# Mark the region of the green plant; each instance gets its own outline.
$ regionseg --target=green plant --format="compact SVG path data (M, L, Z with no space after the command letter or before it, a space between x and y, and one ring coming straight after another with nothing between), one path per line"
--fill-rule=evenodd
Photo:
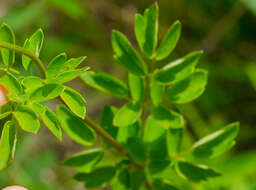
M135 15L135 35L144 58L134 49L126 37L118 31L112 31L112 46L115 54L115 58L128 72L128 81L129 85L110 75L100 71L87 71L89 67L77 68L80 63L84 61L85 57L67 59L65 52L52 59L46 67L38 57L43 43L43 30L36 31L30 38L26 40L23 47L15 45L15 37L10 27L6 24L2 24L0 28L0 43L2 59L0 74L0 83L9 91L7 104L3 105L0 113L2 134L0 144L0 169L6 168L13 158L17 139L18 126L23 130L30 133L37 133L41 120L58 139L62 139L62 129L74 141L84 146L91 146L96 143L97 135L101 138L101 147L87 150L65 160L63 164L76 168L78 172L74 179L84 182L87 188L94 188L101 187L111 184L113 189L152 189L156 190L169 189L177 189L174 181L170 182L158 176L161 172L167 169L176 171L179 176L194 182L200 182L212 177L220 176L219 172L204 165L199 165L195 162L216 157L228 150L234 145L234 140L238 132L238 123L233 123L203 138L197 142L188 150L181 150L185 122L181 113L173 105L188 103L199 97L204 91L207 81L207 71L196 68L202 52L197 50L160 68L158 62L168 57L177 44L181 31L181 25L179 21L175 22L170 28L158 47L157 43L158 37L158 4L154 4L144 11L144 15L139 14ZM101 91L127 101L127 103L119 109L108 105L104 106L99 125L86 115L86 101L78 92L63 84L79 76L87 84ZM59 105L56 114L43 104L43 103L55 98L60 98L64 105ZM22 54L22 65L26 71L17 71L13 66L15 59L15 52ZM41 72L41 77L33 75L34 71L34 64L36 64ZM166 102L172 103L166 106ZM110 156L115 158L110 160Z

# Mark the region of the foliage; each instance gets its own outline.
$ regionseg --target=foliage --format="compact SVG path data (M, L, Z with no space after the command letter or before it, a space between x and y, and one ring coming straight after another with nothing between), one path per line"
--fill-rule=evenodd
M234 144L238 132L239 124L233 123L195 142L193 146L184 150L182 146L185 127L185 121L180 111L176 109L175 105L191 102L200 96L205 89L207 81L207 71L203 69L198 69L197 65L202 54L202 51L194 51L179 59L167 63L162 67L158 62L167 58L174 49L179 39L181 31L181 25L178 20L170 27L162 41L158 47L158 4L153 4L142 14L136 14L134 29L136 38L142 55L135 49L124 34L113 29L111 37L114 56L118 63L128 71L129 85L117 78L101 71L87 71L89 67L76 68L84 61L85 57L68 59L65 53L60 54L52 59L46 68L38 57L43 43L43 35L42 30L38 30L29 38L25 42L23 48L15 45L15 38L11 29L8 25L2 24L0 30L0 43L2 59L0 74L0 83L9 91L8 98L8 103L1 107L1 113L0 117L4 122L0 144L0 166L2 170L9 165L13 157L17 138L17 126L29 133L38 133L41 121L60 141L62 137L62 129L75 142L87 147L96 144L96 134L101 137L101 148L84 151L64 161L65 165L76 168L78 172L74 178L84 183L87 188L96 188L112 185L113 189L130 189L134 190L149 189L159 190L164 189L179 189L178 184L165 178L156 177L163 172L173 170L179 177L195 182L205 181L210 178L217 177L222 174L217 170L198 163L204 159L214 158L230 149ZM120 109L106 104L102 112L100 125L91 120L86 114L86 102L82 95L63 84L79 76L87 84L105 93L127 101ZM13 68L15 51L22 54L22 63L25 75ZM43 103L56 98L61 99L65 105L59 105L55 113ZM31 75L34 68L33 64L37 65L42 72L42 77ZM111 164L106 162L107 152L112 152L115 158Z

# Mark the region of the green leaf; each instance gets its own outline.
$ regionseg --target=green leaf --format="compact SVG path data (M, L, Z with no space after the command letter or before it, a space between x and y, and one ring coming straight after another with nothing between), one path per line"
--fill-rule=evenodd
M109 184L110 181L114 178L116 171L114 167L108 166L104 166L106 167L97 168L93 170L89 173L78 173L75 177L76 180L80 181L85 182L86 189L87 188L98 188L103 187Z
M170 110L160 105L158 106L154 106L152 111L152 115L155 121L162 127L166 129L173 128L180 128L184 126L184 120L182 116L178 113L174 111Z
M27 76L29 77L25 77L21 82L21 84L25 87L27 91L32 91L40 87L44 84L44 82L41 78L34 76Z
M82 118L84 118L86 113L86 102L82 95L80 94L76 91L70 88L67 87L66 86L64 90L60 95L61 98L70 109L73 113Z
M137 76L130 73L129 74L129 84L131 95L134 101L135 100L137 102L141 102L143 100L145 93L145 83L143 79Z
M16 145L17 137L16 131L16 127L15 123L11 121L7 121L3 127L0 143L0 170L2 170L6 168L14 158L14 154Z
M139 190L141 186L142 186L145 181L146 177L144 172L141 170L136 170L132 172L131 175L131 190Z
M82 57L72 58L66 61L63 67L66 69L64 70L70 70L74 69L83 62L86 58L86 56L80 56Z
M44 36L42 29L38 29L30 38L25 41L24 48L28 50L32 53L38 57L39 57L40 52L42 48ZM23 66L27 71L30 68L31 60L30 58L24 55L22 55L22 62Z
M152 58L154 54L156 46L157 46L158 28L158 6L156 3L144 11L144 16L140 15L142 14L137 14L135 18L135 32L136 38L142 51L144 52L147 57Z
M233 123L203 138L194 144L192 148L192 153L194 157L203 158L212 158L218 156L223 153L227 151L229 149L235 144L234 140L238 133L239 127L239 123Z
M87 67L80 68L82 69L71 70L65 71L56 76L56 79L55 79L57 83L65 83L70 81L78 77L83 73L89 69L89 67L85 66Z
M76 142L82 145L86 146L90 146L94 144L96 140L96 135L94 131L88 126L85 123L85 122L72 113L69 109L64 106L59 106L57 110L57 116L60 122L63 129L70 138Z
M157 51L156 56L156 60L159 61L163 59L164 59L170 55L170 54L174 49L180 37L181 31L181 23L178 21L176 21L169 29L167 33L163 39Z
M184 130L183 128L179 128L175 129L170 128L167 133L167 141L168 153L170 157L175 157L176 154L180 152L181 148L182 141Z
M2 69L0 69L0 84L1 84L10 92L14 95L18 95L17 96L22 94L22 88L18 80L10 73L9 72Z
M32 92L30 96L30 100L33 102L44 102L55 98L59 96L63 91L64 87L62 85L56 84L46 84Z
M156 82L154 78L152 76L150 83L150 96L153 104L156 106L160 103L161 103L165 88L166 87Z
M67 55L65 53L61 53L61 54L53 58L49 64L46 71L46 78L48 79L53 78L62 72L65 71L66 67L65 69L65 64L67 59Z
M128 92L128 90L127 85L118 79L113 77L110 75L100 71L88 71L90 72L85 72L85 73L81 75L81 79L87 84L99 90L109 94L113 95L117 97L123 98L127 96Z
M161 163L162 161L166 161L166 159L168 155L167 151L166 138L166 130L154 119L152 115L150 115L147 120L145 128L144 137L144 139L143 139L148 152L150 153L150 157L154 162L155 163ZM163 164L160 164L160 168L161 166ZM154 169L156 167L153 167L153 171Z
M32 103L29 103L27 106L33 110L37 115L38 117L42 115L42 113L43 115L46 109L46 106L43 105L39 103L34 103L36 102Z
M87 172L92 170L102 159L104 155L103 151L99 149L89 149L91 150L87 150L73 156L67 159L62 163L65 165L71 167L76 167L79 171L83 172Z
M45 110L44 113L40 115L40 116L42 120L46 126L57 138L57 139L61 141L62 139L62 133L61 129L60 122L55 114L56 113L54 113L46 107L45 106Z
M4 23L0 25L0 41L6 42L11 44L15 44L15 36L13 31L11 27L8 25ZM1 48L0 51L1 49L2 60L5 66L9 67L12 66L15 60L15 52L4 48Z
M168 100L169 101L173 103L182 104L190 102L197 98L204 92L206 84L207 84L207 78L208 74L206 70L201 69L197 69L194 73L192 73L189 77L184 79L185 80L180 81L175 84L170 86L167 91L166 95Z
M125 127L134 124L139 118L141 113L141 109L140 104L131 102L126 104L125 104L117 113L114 118L114 125L118 127Z
M127 142L128 138L133 137L137 137L140 129L141 127L139 121L138 121L133 124L125 127L118 128L117 140L120 144L125 145Z
M113 184L112 186L112 190L126 190L130 188L131 178L129 171L127 168L122 168L120 171L120 172L116 180Z
M146 153L144 145L140 138L136 137L130 137L127 142L127 147L128 151L132 156L134 158L139 162L144 163L146 160Z
M147 145L151 146L160 138L165 134L165 129L163 127L159 126L159 124L155 121L151 115L150 115L147 120L145 128L144 137L144 143Z
M171 161L167 159L154 159L152 160L151 160L148 166L148 167L150 174L155 175L159 174L161 172L167 168L169 165L170 167Z
M37 133L40 127L40 123L35 112L27 106L20 105L16 110L16 111L12 113L14 114L15 118L22 129L27 132L33 133Z
M117 137L118 129L117 127L114 127L113 122L114 117L118 110L118 109L112 106L105 105L101 114L100 123L101 127L109 134L114 138L116 138ZM106 140L102 138L102 142L107 146L111 146L110 145Z
M121 33L117 31L112 31L112 47L115 53L115 57L121 65L125 68L130 72L135 75L140 76L145 76L147 73L147 67L143 60L142 59L138 54L134 48L132 46L126 37Z
M167 181L166 180L164 181L160 179L156 179L153 181L152 188L153 186L153 190L178 190L178 188L177 188L171 184Z
M154 73L154 77L157 82L164 84L168 84L172 83L172 84L186 78L187 77L193 72L201 56L202 52L203 51L196 51L182 58L172 62L168 64Z
M176 169L177 169L179 175L180 175L185 178L194 182L199 182L208 180L208 178L217 177L221 176L221 174L210 168L206 166L202 165L197 165L184 161L178 161Z

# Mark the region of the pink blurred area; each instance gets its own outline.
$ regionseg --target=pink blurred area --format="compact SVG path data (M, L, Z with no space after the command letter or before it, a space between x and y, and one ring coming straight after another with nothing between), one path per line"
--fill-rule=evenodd
M10 187L6 187L3 189L1 190L29 190L25 188L24 187L16 186L8 186Z

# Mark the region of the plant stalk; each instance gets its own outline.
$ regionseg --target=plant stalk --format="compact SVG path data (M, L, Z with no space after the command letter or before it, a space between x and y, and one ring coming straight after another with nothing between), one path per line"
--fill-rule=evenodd
M22 47L12 44L6 42L0 41L0 48L3 48L15 51L15 52L26 55L27 56L33 60L37 65L42 75L45 76L45 71L46 71L45 67L43 63L36 55L32 53L28 50Z

